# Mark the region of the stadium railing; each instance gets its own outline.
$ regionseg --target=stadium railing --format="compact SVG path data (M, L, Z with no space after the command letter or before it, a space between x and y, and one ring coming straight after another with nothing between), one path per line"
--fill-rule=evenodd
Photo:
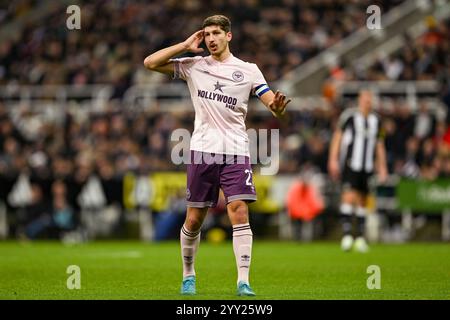
M68 106L72 103L84 103L94 111L103 111L113 97L114 89L113 85L86 85L80 86L72 85L45 85L41 86L19 85L10 85L8 86L0 86L0 98L7 104L30 104L32 101L34 106L46 105L50 103L57 104L59 108ZM126 90L120 102L120 107L138 110L146 110L150 111L160 105L160 110L191 110L191 103L188 89L184 83L165 83L163 84L141 85L133 85ZM420 81L357 81L335 82L338 96L355 96L360 89L370 87L378 96L404 96L407 100L408 106L415 110L419 98L426 97L434 100L442 110L443 103L437 99L440 87L439 82L432 80L422 80ZM329 100L321 95L313 95L307 96L294 94L290 97L294 100L289 106L290 110L298 111L319 108L328 108L332 107ZM253 99L249 105L249 109L253 111L267 111L262 105L254 103L257 99Z

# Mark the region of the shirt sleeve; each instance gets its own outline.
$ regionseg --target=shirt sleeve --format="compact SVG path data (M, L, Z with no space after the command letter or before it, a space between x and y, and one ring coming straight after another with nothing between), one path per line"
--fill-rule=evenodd
M346 128L353 114L353 110L350 108L345 110L341 113L341 114L338 120L338 124L337 125L338 129L343 130Z
M259 68L255 65L254 66L254 78L252 86L252 94L256 95L259 98L265 93L270 90L264 77L262 73Z
M174 74L173 79L181 79L186 81L190 76L192 67L203 57L200 56L197 56L193 57L189 57L170 59L171 63L172 61L174 65Z
M377 118L378 122L377 133L377 140L380 142L384 142L386 134L381 118L378 115Z

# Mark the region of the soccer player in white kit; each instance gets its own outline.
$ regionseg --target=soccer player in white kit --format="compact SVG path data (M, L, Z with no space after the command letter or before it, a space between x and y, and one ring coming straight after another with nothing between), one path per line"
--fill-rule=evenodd
M226 197L228 215L233 228L233 247L236 260L238 277L237 282L237 294L241 296L255 296L249 284L249 273L253 236L249 223L248 202L256 201L256 193L252 180L252 172L249 157L248 137L246 132L245 121L250 93L255 94L272 113L276 117L282 116L289 101L283 94L270 90L259 68L254 64L242 61L231 54L229 46L232 37L230 20L222 15L215 15L205 19L201 30L197 31L183 42L160 50L148 56L144 62L145 67L151 70L171 75L186 81L189 88L195 112L195 125L190 147L191 151L191 161L187 166L187 216L180 233L181 252L183 263L183 277L181 293L191 295L196 293L196 274L194 268L194 262L200 239L200 230L209 207L216 207L220 188ZM200 53L204 50L198 47L204 40L210 55L175 59L174 57L186 52Z

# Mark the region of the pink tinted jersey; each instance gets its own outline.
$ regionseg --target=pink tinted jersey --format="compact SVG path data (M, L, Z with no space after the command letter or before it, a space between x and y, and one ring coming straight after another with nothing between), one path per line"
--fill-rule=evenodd
M232 55L220 63L210 56L204 57L198 56L190 58L171 59L174 64L174 78L179 78L186 81L189 89L195 111L195 119L194 130L190 146L191 150L213 153L249 156L249 140L246 131L245 121L250 94L253 93L259 97L269 90L266 82L259 68L254 64L242 61Z

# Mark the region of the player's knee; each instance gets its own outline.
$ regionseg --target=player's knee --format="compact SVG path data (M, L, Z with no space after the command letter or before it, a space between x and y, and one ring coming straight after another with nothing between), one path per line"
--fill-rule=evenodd
M243 201L235 201L229 204L229 213L232 218L233 219L235 224L241 224L248 223L248 208L245 202Z
M237 200L239 201L233 201L229 203L229 210L234 213L240 213L247 212L247 206L245 202L243 201Z
M185 222L185 227L190 231L195 231L200 229L202 224L202 221L200 217L196 216L187 216Z

